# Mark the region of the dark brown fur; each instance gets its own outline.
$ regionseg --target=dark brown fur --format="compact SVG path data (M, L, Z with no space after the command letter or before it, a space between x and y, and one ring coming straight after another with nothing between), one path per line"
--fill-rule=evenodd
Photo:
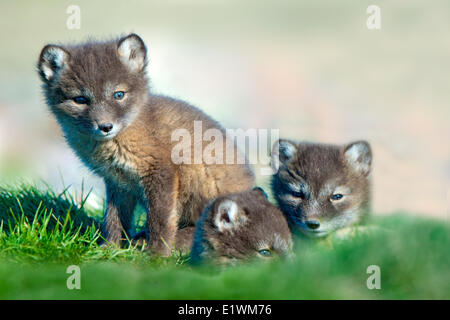
M194 241L191 252L191 259L195 263L207 258L223 263L254 257L269 258L276 255L283 256L291 254L292 244L290 231L286 220L281 211L267 200L265 194L257 187L254 190L223 196L215 200L206 207L196 227ZM266 256L261 254L263 250L269 251L270 255ZM234 207L236 212L232 213Z
M272 191L280 207L286 216L293 231L298 230L310 236L323 236L333 231L361 221L369 211L370 199L370 182L369 178L372 156L369 144L363 141L359 141L343 146L307 143L297 143L281 139L275 146L272 155L274 163L279 165L278 172L272 177ZM342 195L342 199L333 199L333 195Z
M171 158L171 151L176 142L171 142L171 134L175 129L184 128L193 135L194 120L201 121L203 129L216 128L226 135L220 125L198 109L182 101L149 93L145 69L147 61L145 44L137 35L133 34L115 41L93 42L76 45L61 46L49 45L42 50L38 65L48 105L60 124L68 143L86 166L104 179L106 187L106 209L103 227L103 235L110 243L119 243L123 236L121 231L131 232L133 211L136 203L141 203L148 209L147 228L147 237L152 250L164 254L171 252L164 243L173 244L179 226L193 225L200 215L203 207L211 200L221 195L246 190L252 187L254 179L251 171L247 165L191 164L175 164ZM113 129L107 133L101 128L106 124L113 124ZM120 91L126 94L122 100L117 100L114 94ZM89 103L77 103L76 97L85 97ZM225 152L237 152L233 145Z

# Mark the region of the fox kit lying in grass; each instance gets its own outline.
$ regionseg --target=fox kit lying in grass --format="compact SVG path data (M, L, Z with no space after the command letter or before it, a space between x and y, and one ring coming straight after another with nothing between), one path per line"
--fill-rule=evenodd
M344 146L304 143L296 143L281 139L274 147L272 154L272 162L279 170L272 178L272 190L280 208L286 216L292 231L299 231L311 237L321 237L339 229L350 226L362 220L369 211L370 199L370 173L372 158L370 145L364 141L354 142Z
M258 188L248 191L219 197L206 206L195 228L189 227L180 230L177 234L176 249L186 253L191 249L190 255L192 263L198 263L204 260L210 260L225 264L229 262L256 257L267 259L276 256L291 255L292 245L291 233L286 220L282 212L268 201L263 190ZM143 233L138 233L134 238L134 244L143 245Z
M174 130L182 129L193 135L195 121L201 121L203 129L218 129L225 137L225 131L219 124L196 108L182 101L149 93L145 69L147 62L147 51L144 43L139 36L132 34L115 41L95 42L67 46L45 45L40 55L38 66L47 103L61 126L67 142L87 167L104 179L106 187L106 209L102 233L109 243L120 243L123 230L130 232L135 203L142 203L148 212L146 234L151 251L163 254L169 254L165 243L170 245L174 242L179 225L193 225L199 217L204 206L211 200L221 195L250 189L253 185L254 177L249 167L244 164L174 164L171 153L174 143L171 138ZM223 153L238 153L236 146L227 144ZM191 149L203 151L205 145L193 145Z
M292 248L291 234L286 220L282 212L268 201L263 190L258 187L250 191L219 197L207 206L197 224L191 254L191 260L195 263L205 258L211 258L221 263L226 263L241 259L246 259L251 257L270 258L277 255L279 256L290 255Z

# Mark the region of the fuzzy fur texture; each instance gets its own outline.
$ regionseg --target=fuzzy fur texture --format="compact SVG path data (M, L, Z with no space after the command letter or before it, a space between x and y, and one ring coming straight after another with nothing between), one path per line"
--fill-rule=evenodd
M166 255L170 253L170 249L176 238L177 231L180 226L193 226L208 202L222 195L247 190L253 186L254 178L249 166L244 164L223 165L189 164L174 164L171 158L171 151L175 143L171 141L171 134L175 129L184 128L193 135L194 121L202 121L203 130L214 128L220 130L225 135L224 129L215 121L196 108L182 101L149 93L146 74L147 54L145 44L139 36L132 34L121 39L103 42L93 41L76 45L48 45L43 48L38 65L48 106L60 124L69 145L88 168L104 179L106 187L106 209L102 233L109 243L119 243L123 237L122 231L132 232L132 218L135 205L140 202L148 211L146 236L152 251ZM224 145L228 152L238 152L236 146ZM116 92L122 92L124 96L116 99ZM107 125L111 129L103 130Z
M223 264L254 257L266 259L276 256L291 256L292 244L291 233L283 213L275 206L268 201L264 192L259 187L253 190L219 197L207 206L197 224L191 252L191 261L196 264L207 258Z
M273 193L279 206L286 216L292 231L299 231L311 237L322 237L338 229L344 228L361 221L369 212L371 191L370 186L370 172L372 157L370 146L366 141L359 141L343 146L308 143L297 143L286 140L280 140L274 147L272 154L272 163L278 164L278 171L272 178L271 184Z

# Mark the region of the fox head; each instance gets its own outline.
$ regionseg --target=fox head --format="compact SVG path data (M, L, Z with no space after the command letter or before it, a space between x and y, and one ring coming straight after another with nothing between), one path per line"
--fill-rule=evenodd
M267 200L265 193L259 187L252 190L221 197L213 201L210 205L206 207L196 227L191 254L191 259L195 263L207 258L223 264L254 257L264 259L268 259L278 256L291 256L292 244L291 234L287 223L281 211Z
M135 118L148 97L148 83L145 73L145 69L147 62L147 51L144 43L138 35L132 34L117 40L104 42L88 42L83 44L62 46L58 45L47 45L42 49L38 63L38 70L42 81L47 103L61 125L66 134L79 134L87 136L99 141L112 139L129 126Z
M292 230L298 230L311 237L319 237L327 235L331 232L358 222L367 212L369 208L370 192L370 184L369 177L372 159L371 147L366 141L358 141L343 146L307 143L297 143L286 140L279 140L272 151L272 164L278 167L277 173L272 177L272 189L279 206L286 216Z

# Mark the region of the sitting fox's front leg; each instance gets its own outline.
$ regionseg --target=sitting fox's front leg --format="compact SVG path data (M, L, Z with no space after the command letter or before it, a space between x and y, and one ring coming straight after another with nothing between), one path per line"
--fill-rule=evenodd
M149 246L151 252L160 254L166 256L170 255L173 248L178 227L177 197L178 195L178 181L176 173L171 170L161 170L157 173L146 177L143 182L145 193L148 203L149 210L147 216L147 238Z
M105 180L106 192L106 205L104 217L104 221L102 227L102 234L107 243L120 245L123 238L123 232L129 233L132 227L133 213L137 200L133 193L128 190L119 187L113 183Z

